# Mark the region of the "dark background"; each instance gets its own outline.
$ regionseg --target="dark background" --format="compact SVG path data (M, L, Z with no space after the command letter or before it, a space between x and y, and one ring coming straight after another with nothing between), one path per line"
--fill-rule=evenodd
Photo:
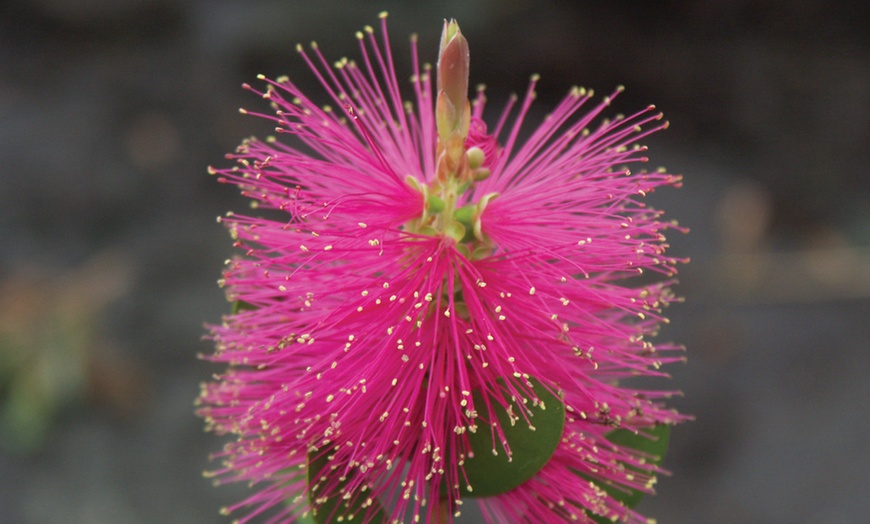
M628 87L612 110L633 112L654 101L672 123L669 131L648 140L653 162L685 175L684 189L659 191L650 200L693 230L688 236L672 235L673 253L694 259L682 269L680 292L688 301L672 308L663 336L688 345L689 363L672 368L672 384L686 394L673 403L698 419L675 430L666 466L674 472L640 508L663 523L837 523L870 521L870 340L870 36L870 3L853 1L535 2L531 0L412 2L89 0L6 0L0 9L0 523L219 523L218 507L239 499L245 487L214 488L200 475L221 443L192 414L199 383L217 370L195 358L210 345L200 340L204 322L216 322L228 307L214 281L231 250L229 237L213 219L227 210L244 208L242 197L205 174L247 135L268 133L267 123L237 114L236 108L267 109L238 86L258 74L288 74L304 86L310 79L293 46L316 38L327 57L356 56L355 30L378 22L377 13L387 8L400 77L408 75L406 35L418 31L424 60L433 61L442 18L457 17L472 46L472 83L486 82L494 108L512 91L523 91L530 73L542 74L538 110L549 108L575 83L606 94L618 83Z

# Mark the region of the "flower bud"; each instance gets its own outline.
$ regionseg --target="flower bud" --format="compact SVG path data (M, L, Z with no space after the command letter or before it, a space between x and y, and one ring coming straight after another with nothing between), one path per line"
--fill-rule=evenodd
M468 100L469 70L470 59L468 43L462 34L456 21L445 21L441 39L437 73L436 123L439 137L451 160L462 154L470 123L470 104Z

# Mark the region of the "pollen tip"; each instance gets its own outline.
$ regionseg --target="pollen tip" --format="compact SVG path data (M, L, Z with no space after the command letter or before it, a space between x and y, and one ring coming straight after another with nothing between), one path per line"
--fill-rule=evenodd
M380 19L384 19L388 17L388 11L384 10L386 11L381 11L378 16Z

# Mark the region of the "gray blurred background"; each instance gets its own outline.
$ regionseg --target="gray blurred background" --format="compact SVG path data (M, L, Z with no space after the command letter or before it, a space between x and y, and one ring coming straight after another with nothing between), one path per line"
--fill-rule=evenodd
M663 336L688 345L688 365L672 367L673 386L686 394L673 403L698 419L675 430L666 464L675 476L660 480L658 496L645 499L640 509L662 523L870 523L870 266L870 3L853 1L535 2L530 0L421 2L88 0L5 0L0 12L0 522L17 524L92 523L221 523L218 508L241 498L245 487L213 488L201 474L221 440L204 433L192 407L199 383L217 370L195 357L211 348L200 340L204 322L215 322L229 308L215 282L232 248L215 216L247 203L205 173L247 135L268 133L267 123L239 115L236 108L266 109L238 86L258 74L289 74L302 85L313 85L293 46L316 38L327 57L356 56L355 32L387 8L401 77L407 70L407 34L419 32L423 59L433 62L442 18L458 17L472 49L472 83L486 82L494 109L512 91L523 91L530 73L541 73L538 109L552 107L571 85L580 84L604 94L619 83L628 87L612 110L631 113L654 101L672 123L669 131L648 140L654 162L686 176L684 189L659 191L650 200L693 230L688 236L672 235L673 253L694 259L682 269L680 292L688 301L672 308Z

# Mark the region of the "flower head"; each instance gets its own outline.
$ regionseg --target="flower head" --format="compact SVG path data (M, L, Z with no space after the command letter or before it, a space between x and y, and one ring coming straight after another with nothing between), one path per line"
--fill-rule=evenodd
M279 523L313 510L322 522L355 516L360 522L447 521L475 494L491 522L589 520L595 516L645 522L613 493L651 490L658 467L648 456L609 437L617 427L652 438L658 428L683 419L660 402L672 393L636 389L619 381L639 375L664 375L660 365L679 359L674 346L649 342L674 296L668 291L678 260L666 255L664 231L671 227L642 198L659 186L679 186L679 176L628 169L647 160L639 140L667 125L652 106L629 117L599 118L621 88L596 103L591 92L575 87L535 129L525 125L538 79L534 76L523 99L510 99L490 130L484 122L486 101L482 87L468 102L468 44L455 21L445 22L436 75L418 60L416 40L411 40L413 103L403 102L383 16L380 40L371 27L358 34L361 59L328 62L316 46L298 52L320 82L332 106L320 106L287 78L266 81L265 90L244 86L271 103L274 113L257 115L275 121L277 138L246 140L232 156L234 168L212 169L220 181L237 185L258 211L222 217L241 255L229 261L221 282L239 309L210 331L218 349L209 359L229 365L227 371L202 387L199 411L213 431L237 436L220 454L224 466L214 473L222 481L248 481L257 491L227 512L249 508L241 522L266 511ZM663 281L649 284L628 280L644 272L662 275ZM502 468L512 485L486 472Z

